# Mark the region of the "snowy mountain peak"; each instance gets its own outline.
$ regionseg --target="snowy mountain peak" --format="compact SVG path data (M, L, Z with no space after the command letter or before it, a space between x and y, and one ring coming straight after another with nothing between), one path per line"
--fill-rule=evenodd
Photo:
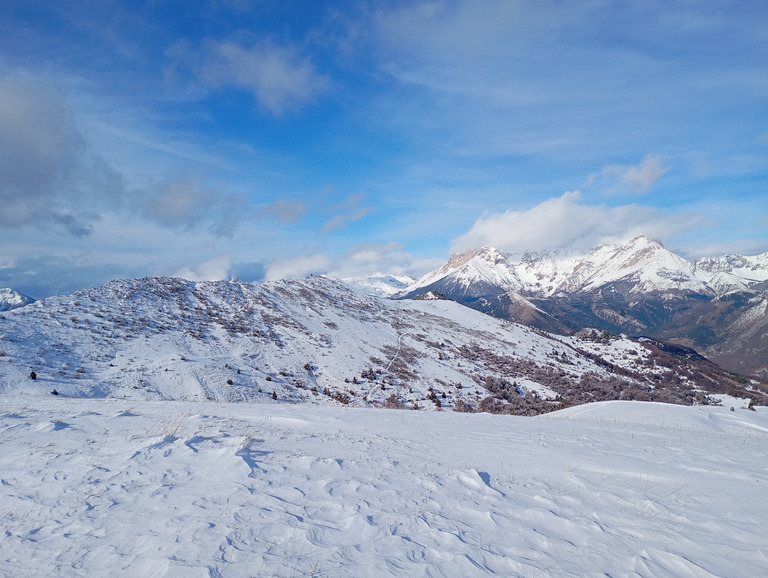
M486 263L491 266L506 265L507 261L503 254L494 247L484 246L478 249L471 249L463 253L458 253L451 255L448 263L439 270L444 272L448 272L459 268L473 260L477 259Z
M615 250L615 257L624 259L621 265L624 268L631 268L641 263L647 263L656 259L665 252L668 253L661 244L644 236L639 236L626 243L618 245Z
M6 311L22 307L31 303L35 300L9 288L0 288L0 311Z
M470 250L464 253L453 254L447 263L439 269L427 274L406 289L401 295L430 286L436 283L448 282L456 290L465 292L471 288L485 288L489 286L498 287L500 292L516 291L522 288L522 284L513 265L508 261L504 254L494 247L486 246L477 249Z
M693 267L700 275L709 277L711 285L721 294L744 289L761 282L768 280L768 252L754 256L746 256L730 254L721 257L707 258L700 258L693 262Z
M631 285L630 291L635 293L653 291L684 290L706 293L713 293L703 279L698 278L691 263L664 248L661 244L646 237L640 236L625 243L601 246L593 250L576 266L570 279L562 287L570 292L592 290L611 283L621 282Z

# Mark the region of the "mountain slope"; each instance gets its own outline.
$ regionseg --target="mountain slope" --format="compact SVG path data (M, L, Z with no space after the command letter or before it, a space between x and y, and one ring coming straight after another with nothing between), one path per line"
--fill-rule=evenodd
M112 281L105 286L40 301L5 314L0 327L0 391L56 391L63 396L150 399L248 401L278 400L371 406L446 408L532 414L548 411L559 405L606 399L647 399L680 403L707 402L707 394L753 395L712 364L671 356L644 343L600 334L556 339L521 326L484 315L449 301L390 301L359 293L340 283L320 276L306 279L256 284L233 282L192 283L178 279L158 278Z

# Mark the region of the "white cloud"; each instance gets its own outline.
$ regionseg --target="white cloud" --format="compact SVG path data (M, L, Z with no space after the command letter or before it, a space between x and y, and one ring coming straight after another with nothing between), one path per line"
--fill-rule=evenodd
M222 254L207 261L200 263L193 268L185 267L180 269L173 274L174 277L180 277L192 281L217 281L229 279L229 275L231 264L231 259L229 254Z
M383 244L367 243L354 246L337 259L333 270L329 272L330 276L342 279L364 279L371 276L408 274L418 276L442 264L444 260L421 257L402 251L403 247L400 243L391 242Z
M418 276L441 265L444 260L418 256L402 251L403 247L400 243L390 242L381 244L373 243L365 243L354 246L335 259L323 254L318 254L290 259L275 261L268 266L265 276L265 280L276 280L289 277L301 277L314 273L326 274L336 278L357 280L379 275L392 275L407 274Z
M632 204L612 207L601 205L589 205L581 203L582 195L578 190L547 200L529 210L487 214L478 219L469 232L454 240L451 245L453 252L489 245L508 252L569 247L587 249L606 243L624 241L641 234L654 238L664 238L695 226L698 220L696 216L665 215L656 208Z
M262 208L259 212L263 216L275 218L282 223L295 223L299 221L304 213L308 210L306 206L302 201L288 201L279 199Z
M265 42L249 47L241 46L233 42L218 42L207 45L207 56L198 74L201 81L211 87L235 86L252 91L256 99L263 108L272 114L278 116L289 110L298 108L314 99L330 87L330 82L327 77L318 73L310 60L303 57L293 48L278 46Z
M608 193L646 193L669 168L664 166L662 159L657 155L646 155L638 165L622 165L608 164L604 166L599 174L591 174L588 180L588 184L598 183Z
M268 266L265 273L265 280L270 281L293 277L302 277L314 273L326 273L332 266L332 261L330 257L320 254L304 256L289 259L272 261Z
M365 195L361 194L349 194L345 201L335 206L330 208L330 211L338 211L339 213L327 221L323 228L323 232L330 232L328 231L343 229L347 224L355 222L363 218L372 208L360 206Z

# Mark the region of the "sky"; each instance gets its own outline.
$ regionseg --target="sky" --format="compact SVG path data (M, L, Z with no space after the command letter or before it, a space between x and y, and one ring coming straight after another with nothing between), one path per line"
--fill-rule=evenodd
M645 234L687 258L768 252L768 3L761 1L654 1L467 0L425 2L202 0L88 1L4 0L0 7L0 285L39 298L99 285L115 277L174 275L193 280L239 279L252 282L319 272L349 279L379 274L422 274L444 263L451 253L488 244L508 252L566 247L584 249Z

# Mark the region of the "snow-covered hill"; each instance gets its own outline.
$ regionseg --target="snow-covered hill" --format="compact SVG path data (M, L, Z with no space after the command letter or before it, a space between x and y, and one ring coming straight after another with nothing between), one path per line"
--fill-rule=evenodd
M448 300L392 301L361 293L340 282L317 276L305 279L255 284L236 282L192 282L171 278L118 280L68 296L49 298L5 314L0 327L0 392L55 392L67 397L115 397L137 399L248 401L278 400L371 406L438 408L531 414L548 411L559 405L606 399L647 399L683 403L706 402L708 394L733 393L748 397L753 395L711 364L671 357L650 344L598 333L555 338L516 324L490 317Z
M27 305L35 301L33 299L22 294L10 288L0 288L0 312L7 311Z
M0 396L0 505L4 533L0 546L0 575L27 578L43 576L191 577L310 576L320 577L399 576L637 576L765 576L768 572L768 547L762 530L768 517L768 412L734 408L688 407L632 402L591 404L532 418L437 412L409 412L272 403L242 404L77 399L20 394Z

